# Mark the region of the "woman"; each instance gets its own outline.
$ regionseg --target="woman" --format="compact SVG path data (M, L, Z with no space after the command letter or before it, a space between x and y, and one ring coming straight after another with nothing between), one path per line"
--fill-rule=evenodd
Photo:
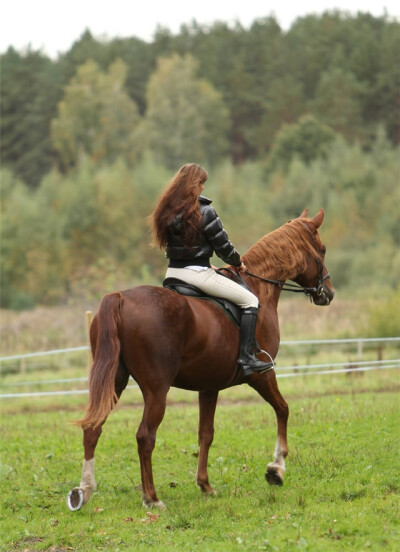
M246 270L238 252L230 241L215 210L211 205L211 200L200 195L208 176L207 171L198 164L190 163L181 167L160 197L155 210L151 217L155 241L161 248L165 248L165 253L169 261L166 278L176 278L195 286L206 294L227 299L238 305L242 310L240 333L240 349L238 361L246 377L254 371L263 371L270 366L256 358L254 353L255 343L255 334L259 305L257 297L247 289L216 272L210 265L210 259L214 252L226 263L238 267L240 272Z

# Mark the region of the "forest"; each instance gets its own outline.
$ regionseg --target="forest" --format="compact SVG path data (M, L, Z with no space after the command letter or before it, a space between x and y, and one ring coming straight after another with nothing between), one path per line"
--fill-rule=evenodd
M151 43L132 38L101 41L87 30L68 51L54 60L37 51L18 52L10 47L1 57L1 213L1 307L20 310L40 304L51 305L102 297L105 292L142 283L160 283L166 266L163 253L152 247L148 219L158 195L182 163L194 161L203 164L210 173L204 194L212 198L232 241L242 253L265 234L309 208L312 215L322 206L327 212L322 234L328 250L326 262L336 288L346 294L394 294L399 285L400 263L399 179L400 107L400 24L388 16L376 17L358 12L357 17L335 11L297 19L285 33L273 17L256 20L249 28L219 22L207 27L191 22L174 35L166 28L158 28Z

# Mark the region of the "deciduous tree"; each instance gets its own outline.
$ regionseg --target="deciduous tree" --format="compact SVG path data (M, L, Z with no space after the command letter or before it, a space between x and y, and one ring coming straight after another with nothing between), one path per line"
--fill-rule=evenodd
M66 87L64 98L58 105L58 116L52 121L51 132L54 148L57 152L60 167L65 171L75 166L82 155L86 155L98 162L106 161L112 162L121 155L131 163L135 162L141 150L141 146L138 137L138 128L140 124L140 118L136 104L130 98L124 88L127 71L126 64L117 59L109 68L107 73L103 73L94 61L88 61L78 69L77 73Z
M229 122L228 112L219 93L207 82L197 77L197 62L190 56L181 57L176 54L171 57L159 60L157 70L150 79L147 95L147 103L146 122L149 146L158 160L171 169L177 169L183 162L194 161L207 164L212 164L221 159L227 153L227 133Z

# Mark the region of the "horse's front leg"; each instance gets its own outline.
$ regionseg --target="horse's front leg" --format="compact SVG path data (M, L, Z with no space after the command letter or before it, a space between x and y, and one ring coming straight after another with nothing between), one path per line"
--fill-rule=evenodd
M289 407L279 391L274 370L271 370L263 374L253 374L248 383L274 408L277 420L277 438L274 456L274 461L268 464L265 476L269 484L274 485L282 485L285 471L285 459L288 454L287 437L287 422L289 414Z
M213 441L214 433L214 418L218 395L218 391L204 391L199 393L199 429L198 434L199 448L199 455L196 479L197 484L203 492L215 496L216 492L209 483L207 468L209 449Z

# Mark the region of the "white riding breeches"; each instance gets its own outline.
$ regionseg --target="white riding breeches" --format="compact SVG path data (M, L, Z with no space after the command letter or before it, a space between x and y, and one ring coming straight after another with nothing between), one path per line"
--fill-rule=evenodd
M250 307L258 308L259 304L258 298L251 292L242 286L218 273L213 268L208 268L204 270L196 270L189 268L168 268L166 274L166 278L176 278L181 280L196 287L207 294L212 296L224 298L234 303L243 309Z

